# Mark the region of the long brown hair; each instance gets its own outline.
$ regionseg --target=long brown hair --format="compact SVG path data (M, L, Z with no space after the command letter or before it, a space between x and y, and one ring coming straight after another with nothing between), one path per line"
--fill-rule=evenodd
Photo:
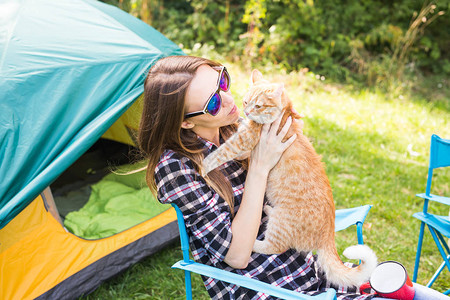
M195 169L199 172L204 150L196 135L192 130L181 128L185 113L185 99L186 91L196 73L199 65L220 66L219 63L204 58L188 56L171 56L159 60L150 70L146 79L144 89L144 100L143 111L140 123L138 137L138 144L142 153L148 160L146 180L151 192L156 195L157 191L154 172L162 154L167 149L172 150L190 159L194 164ZM232 187L230 183L222 172L218 170L214 170L204 177L208 185L212 187L229 205L233 214L234 206ZM235 124L219 128L221 135L226 139L237 129Z

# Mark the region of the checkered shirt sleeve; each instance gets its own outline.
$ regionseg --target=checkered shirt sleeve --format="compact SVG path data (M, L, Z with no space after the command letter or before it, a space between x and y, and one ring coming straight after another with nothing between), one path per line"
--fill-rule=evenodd
M163 203L174 203L179 207L183 214L188 231L198 240L203 243L202 251L207 251L207 253L198 253L192 251L194 258L207 254L213 264L223 261L229 247L232 238L230 214L228 206L224 204L224 200L219 201L219 195L207 185L205 181L195 170L193 164L189 159L180 156L176 153L169 151L160 161L156 169L155 178L157 186L159 201Z

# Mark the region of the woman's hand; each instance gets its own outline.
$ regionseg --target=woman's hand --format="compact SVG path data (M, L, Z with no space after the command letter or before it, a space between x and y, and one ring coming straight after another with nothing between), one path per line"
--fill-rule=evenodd
M280 132L277 134L282 119L282 115L271 124L264 124L261 131L260 141L253 150L250 159L250 166L256 168L262 172L268 172L276 165L284 151L294 142L297 136L296 133L283 143L282 141L286 135L292 123L292 118L289 117Z
M281 116L271 124L265 124L261 131L260 141L251 153L250 163L245 184L245 188L240 206L238 211L232 222L231 228L233 235L229 249L224 259L227 264L236 269L242 269L247 267L257 235L261 221L263 205L268 173L274 167L281 157L282 153L295 141L296 134L283 143L282 140L286 135L292 123L292 119L289 117L280 132L277 134L281 121Z

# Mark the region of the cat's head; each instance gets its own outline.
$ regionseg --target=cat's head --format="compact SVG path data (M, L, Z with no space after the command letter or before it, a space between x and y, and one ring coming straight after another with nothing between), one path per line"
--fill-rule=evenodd
M262 74L257 70L253 70L251 77L251 86L249 91L244 98L243 102L244 106L244 112L249 119L261 124L270 123L277 119L282 112L284 105L282 96L284 88L284 84L274 84L264 80Z

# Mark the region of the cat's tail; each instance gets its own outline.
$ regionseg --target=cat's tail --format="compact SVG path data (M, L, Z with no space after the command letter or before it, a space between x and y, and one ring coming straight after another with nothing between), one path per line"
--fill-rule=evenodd
M349 259L357 259L361 260L361 264L354 268L347 267L341 261L334 245L330 245L327 247L317 251L318 257L318 262L326 274L327 280L334 284L347 287L354 286L358 287L363 283L368 280L373 271L377 265L377 258L374 252L366 245L357 245L349 247L342 253Z

